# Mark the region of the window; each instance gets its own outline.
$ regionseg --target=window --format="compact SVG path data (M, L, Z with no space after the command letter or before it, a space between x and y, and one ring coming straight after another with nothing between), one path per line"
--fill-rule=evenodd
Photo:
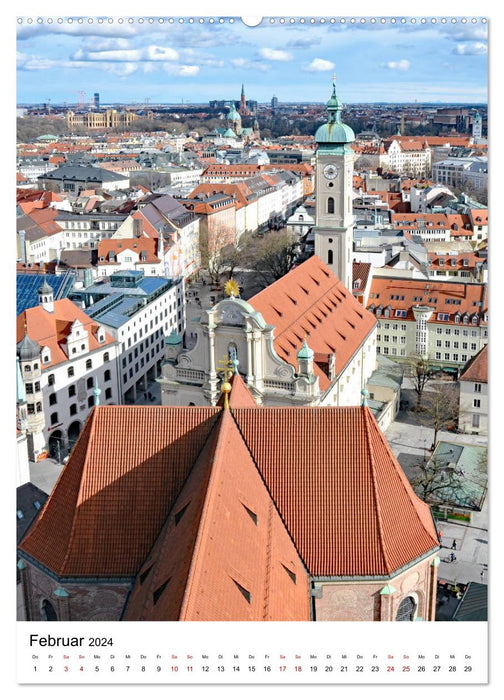
M480 399L474 399L473 402L473 407L478 408L482 407L481 406L481 402Z
M67 372L68 377L73 377L74 375L74 367L72 366L70 366L67 371Z
M415 600L410 596L403 600L399 606L398 611L396 617L396 621L413 621L415 612L416 606Z
M110 358L109 354L107 351L103 356L103 362L108 362Z
M77 404L71 404L70 407L70 414L71 416L76 415L77 411Z
M55 384L55 378L54 374L50 374L49 376L48 374L48 385L50 385L50 386Z
M329 197L327 201L327 213L330 214L334 214L335 208L334 203L334 199L333 197Z
M329 249L327 257L327 262L329 265L333 264L333 251Z
M87 389L92 389L94 385L94 382L93 377L89 377L86 383Z
M94 396L90 396L89 398L88 396L87 404L90 409L94 404Z
M58 421L58 414L59 413L55 412L51 414L50 419L50 424L53 425L57 423Z
M107 388L105 391L105 398L106 400L112 398L112 390L111 388Z
M478 414L473 414L472 417L472 427L475 428L479 428L480 426L480 415Z
M93 360L89 359L87 360L86 361L86 366L85 364L86 370L92 369L92 361Z
M111 372L110 370L106 370L104 374L104 381L110 381L111 379Z
M53 393L49 395L49 405L55 405L57 402L57 397L56 393Z
M476 383L474 386L474 393L480 393L481 391L481 383Z

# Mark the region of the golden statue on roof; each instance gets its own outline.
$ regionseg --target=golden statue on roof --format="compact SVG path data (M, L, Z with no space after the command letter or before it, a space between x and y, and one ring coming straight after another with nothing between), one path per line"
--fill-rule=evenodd
M227 296L231 297L235 297L239 296L240 288L237 282L231 277L226 283L224 289Z

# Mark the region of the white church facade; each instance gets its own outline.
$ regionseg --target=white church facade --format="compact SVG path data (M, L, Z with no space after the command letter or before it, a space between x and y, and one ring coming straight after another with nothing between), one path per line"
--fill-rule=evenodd
M366 384L376 368L376 320L352 295L352 253L354 220L352 211L353 152L349 145L355 138L352 129L341 121L341 105L333 83L333 92L328 104L328 122L317 129L315 137L317 143L316 186L315 255L293 269L286 275L247 301L232 296L203 311L199 320L196 345L189 350L182 347L182 339L175 334L167 339L166 358L160 379L163 405L214 405L218 402L225 361L233 361L258 405L326 405L343 406L360 405Z

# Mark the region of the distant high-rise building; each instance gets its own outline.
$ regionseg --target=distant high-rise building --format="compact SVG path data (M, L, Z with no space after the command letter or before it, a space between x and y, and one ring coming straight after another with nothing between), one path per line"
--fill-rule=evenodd
M278 106L278 99L274 94L271 100L271 107L274 111Z
M94 93L94 107L95 109L99 109L100 107L100 97L98 92Z

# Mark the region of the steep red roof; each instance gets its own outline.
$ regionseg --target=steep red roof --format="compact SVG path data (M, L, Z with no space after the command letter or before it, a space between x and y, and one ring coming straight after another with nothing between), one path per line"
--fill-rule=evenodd
M23 549L60 576L135 576L148 554L181 488L206 441L220 409L193 407L174 410L170 407L100 406L92 409L70 458L34 529L23 542Z
M62 577L137 577L126 610L126 619L247 620L310 619L307 571L313 576L361 578L392 575L403 567L436 551L440 547L429 507L416 497L368 407L240 408L228 410L215 407L100 406L93 409L54 490L35 525L20 545L21 552Z
M124 619L168 620L309 620L309 591L308 576L229 411L225 410L200 456L174 507L160 536L136 583ZM152 571L145 575L152 564Z
M71 325L77 319L83 324L84 330L89 331L89 351L107 347L106 346L116 342L111 334L105 333L105 342L99 344L96 335L100 323L93 320L69 299L62 299L54 301L54 310L51 314L40 306L28 308L17 317L17 343L24 337L25 325L28 336L33 340L39 343L42 347L47 346L51 353L51 362L43 367L46 368L70 360L60 345L65 341L71 329Z
M371 263L357 262L353 262L353 292L359 292L364 291L368 282L369 276L371 272Z
M428 507L414 493L368 407L269 408L235 409L233 414L286 525L308 569L313 576L360 576L389 574L437 545L436 529ZM274 436L274 440L265 440L268 435Z
M313 256L279 280L248 300L255 310L260 312L267 323L275 326L274 348L278 355L287 362L297 367L297 354L306 336L309 347L316 353L327 354L335 352L336 375L341 372L374 327L376 320L359 303L318 256ZM315 369L322 390L326 390L330 384L329 378L321 368L316 365Z
M257 405L252 395L249 387L245 382L239 373L235 373L229 380L232 388L229 397L229 406L232 408L238 407L242 408L247 407L253 407ZM222 394L218 401L217 405L222 406L224 405L224 395Z
M486 344L465 366L460 376L460 381L479 382L488 383L488 347Z

